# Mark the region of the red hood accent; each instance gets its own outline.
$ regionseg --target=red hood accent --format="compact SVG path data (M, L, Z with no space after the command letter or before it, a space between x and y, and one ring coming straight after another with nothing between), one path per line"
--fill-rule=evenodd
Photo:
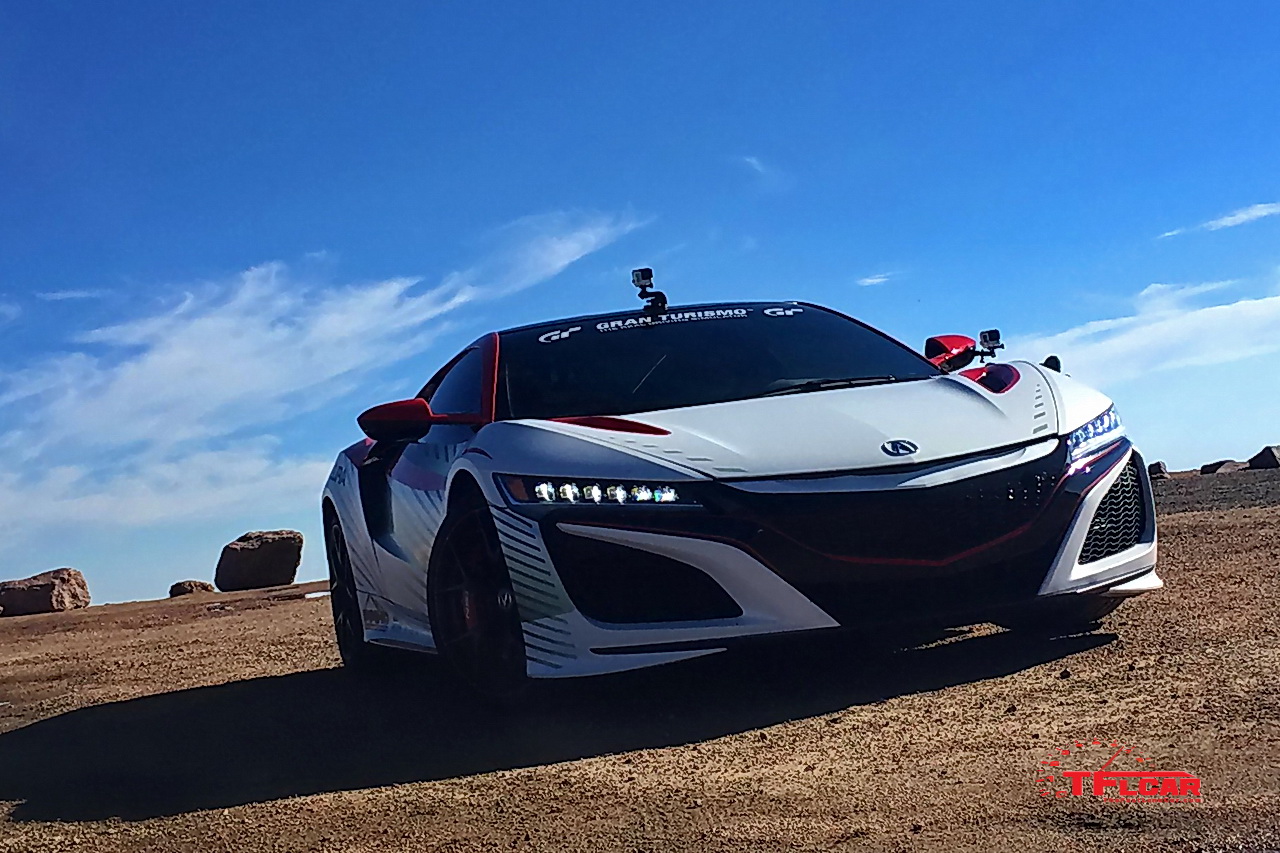
M609 416L574 416L550 419L557 422L566 423L600 429L650 435L670 435L668 430L648 424L632 420Z
M961 375L975 382L993 393L1004 393L1013 387L1020 379L1020 374L1016 368L1011 365L998 363L993 363L961 371Z

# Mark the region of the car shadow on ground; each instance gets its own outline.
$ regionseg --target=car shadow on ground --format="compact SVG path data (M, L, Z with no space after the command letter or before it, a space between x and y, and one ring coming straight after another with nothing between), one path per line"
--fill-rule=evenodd
M80 709L0 735L0 801L19 801L11 820L78 821L117 817L134 820L303 795L449 778L632 750L695 742L916 693L1007 675L1114 641L1115 634L1101 633L1038 641L1006 633L956 636L945 643L892 652L834 639L761 647L628 674L557 683L520 708L497 709L459 695L434 668L414 666L388 680L355 679L341 669L318 670L185 690Z

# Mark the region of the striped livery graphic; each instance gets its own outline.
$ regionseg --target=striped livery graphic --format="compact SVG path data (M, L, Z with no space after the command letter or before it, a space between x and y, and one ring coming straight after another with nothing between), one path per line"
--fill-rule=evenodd
M501 507L491 507L502 550L506 560L521 618L530 675L553 674L537 670L560 670L579 656L565 615L573 611L573 607L553 567L537 525Z

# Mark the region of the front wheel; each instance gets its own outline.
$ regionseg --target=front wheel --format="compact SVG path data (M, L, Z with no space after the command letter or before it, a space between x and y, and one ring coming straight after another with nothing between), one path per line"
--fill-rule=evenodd
M1093 596L1076 596L1060 600L1052 600L1036 604L1016 614L1011 614L998 620L1000 626L1015 632L1048 637L1084 633L1095 630L1103 619L1112 613L1122 603L1122 599Z
M524 638L511 581L488 506L474 498L446 517L437 536L428 577L428 597L431 627L440 653L464 682L486 698L504 700L518 696L527 686Z

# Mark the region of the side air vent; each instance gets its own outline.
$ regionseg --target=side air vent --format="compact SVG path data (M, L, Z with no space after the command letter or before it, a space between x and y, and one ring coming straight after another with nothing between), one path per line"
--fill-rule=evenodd
M1101 502L1089 528L1079 559L1081 564L1094 562L1121 552L1139 543L1146 523L1146 503L1141 492L1140 477L1134 457L1131 458L1120 476L1110 488Z
M548 545L565 590L576 607L589 618L603 622L625 624L734 618L742 615L742 610L720 585L700 569L670 558L628 547L544 529Z

